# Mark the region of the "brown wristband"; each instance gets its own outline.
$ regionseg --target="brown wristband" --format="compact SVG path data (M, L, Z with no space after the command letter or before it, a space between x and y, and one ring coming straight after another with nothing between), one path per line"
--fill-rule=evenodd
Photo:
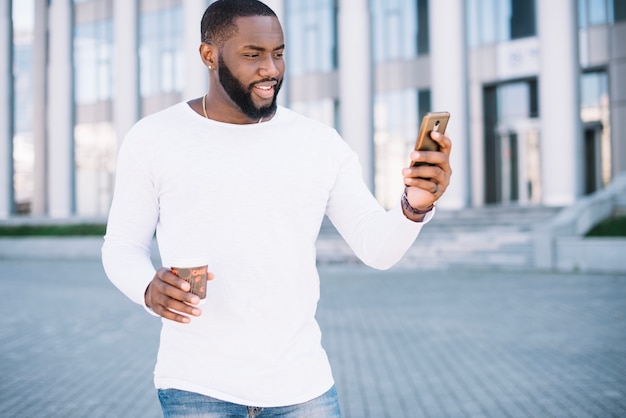
M417 216L426 214L431 211L435 206L435 204L431 204L429 207L424 210L419 210L412 207L408 201L407 194L405 189L401 199L401 203L404 210L406 210L409 214Z

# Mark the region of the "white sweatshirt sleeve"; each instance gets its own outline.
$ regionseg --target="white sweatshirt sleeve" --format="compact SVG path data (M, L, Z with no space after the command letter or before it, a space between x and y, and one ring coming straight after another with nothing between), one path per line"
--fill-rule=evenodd
M122 145L118 157L115 190L109 215L105 239L102 249L102 260L105 271L111 282L133 301L145 307L144 294L147 287L154 276L155 270L150 257L150 249L159 215L159 204L154 185L148 170L133 154L132 144L127 138Z
M362 180L361 167L355 153L351 152L340 169L327 206L327 215L339 232L356 254L366 265L381 270L390 268L400 260L416 239L423 225L432 219L434 211L427 214L423 222L415 222L410 220L404 215L400 206L400 195L396 207L388 211L379 204Z

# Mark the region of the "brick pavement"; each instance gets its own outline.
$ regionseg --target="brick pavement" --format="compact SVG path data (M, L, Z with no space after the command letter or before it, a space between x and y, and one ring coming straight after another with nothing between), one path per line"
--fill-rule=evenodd
M356 266L322 266L322 297L318 315L336 379L345 418L462 417L626 417L626 276L607 275L569 275L514 272L438 271L394 270L382 273ZM159 417L160 411L151 380L160 323L124 298L105 278L98 260L86 260L0 260L0 417Z

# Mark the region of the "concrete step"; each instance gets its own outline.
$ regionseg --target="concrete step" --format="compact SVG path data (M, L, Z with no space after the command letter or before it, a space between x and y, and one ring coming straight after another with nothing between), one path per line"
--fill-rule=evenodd
M452 211L439 210L433 220L424 227L419 237L399 264L400 267L419 268L480 268L517 269L530 267L534 265L533 254L532 231L535 226L548 221L557 214L559 208L512 208L487 208ZM44 258L99 258L102 237L60 237L54 238L39 237L35 238L0 238L0 258L13 258L17 259L33 257ZM325 218L317 243L318 264L359 264L360 262L330 222ZM152 254L158 254L156 244Z
M424 227L419 237L400 262L399 267L420 268L471 268L524 269L534 266L532 235L533 228L549 220L558 213L559 208L529 207L513 207L511 208L485 208L460 211L438 211L435 218ZM326 218L318 242L318 263L324 264L345 263L360 263L352 251L339 235L330 222Z

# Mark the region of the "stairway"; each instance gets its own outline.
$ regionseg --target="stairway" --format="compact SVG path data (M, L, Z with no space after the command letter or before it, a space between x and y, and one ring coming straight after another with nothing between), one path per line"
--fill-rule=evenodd
M534 267L532 236L533 228L549 220L557 214L560 208L537 207L487 207L460 211L439 210L433 220L423 228L421 234L399 263L398 267L428 269L465 268L480 269L525 269ZM356 264L360 262L327 219L325 219L317 244L318 264L334 264L343 263Z

